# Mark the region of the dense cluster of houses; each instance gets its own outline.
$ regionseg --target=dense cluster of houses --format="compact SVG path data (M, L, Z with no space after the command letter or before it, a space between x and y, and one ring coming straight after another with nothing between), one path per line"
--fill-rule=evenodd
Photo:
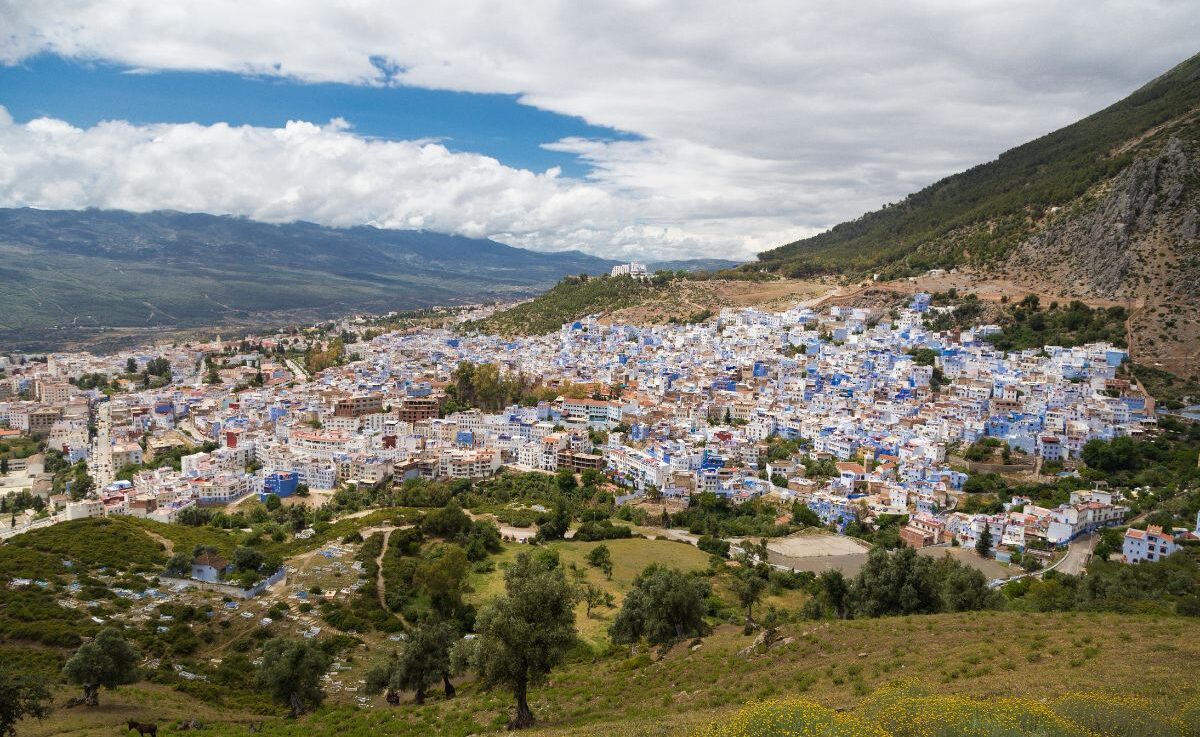
M302 485L317 493L345 483L374 484L389 478L483 478L505 467L544 471L597 469L627 489L623 500L648 493L680 498L707 491L738 503L762 497L786 505L801 501L834 528L883 515L908 515L902 535L913 546L974 542L986 527L999 548L1021 550L1029 544L1059 546L1098 527L1120 523L1126 512L1119 495L1101 490L1075 493L1067 504L1049 510L1026 502L994 516L958 512L968 474L951 468L947 452L990 437L1031 462L1071 464L1087 441L1142 433L1155 423L1152 401L1116 374L1126 352L1107 344L1001 353L984 339L995 327L935 333L924 328L929 296L917 295L907 307L886 315L864 308L834 306L820 311L802 306L779 312L727 308L714 320L697 324L634 326L581 318L548 335L512 339L431 329L383 334L344 347L358 358L305 378L293 364L258 353L232 354L219 342L105 357L70 354L13 369L4 381L10 393L34 397L0 401L0 421L14 428L38 428L72 460L105 455L113 468L139 465L150 443L210 441L216 449L183 455L181 467L138 471L128 481L105 483L94 498L68 505L65 515L142 514L169 522L190 505L226 505L253 494L291 495ZM446 412L456 369L463 362L498 365L502 375L521 375L552 399L497 408ZM107 397L67 382L88 371L118 370L131 357L138 363L155 354L169 358L175 379L168 387ZM97 449L87 430L99 403L106 404L105 446ZM223 354L219 385L201 382L205 355ZM809 472L812 461L824 461L822 474ZM285 338L261 339L266 351ZM337 328L354 332L352 318Z

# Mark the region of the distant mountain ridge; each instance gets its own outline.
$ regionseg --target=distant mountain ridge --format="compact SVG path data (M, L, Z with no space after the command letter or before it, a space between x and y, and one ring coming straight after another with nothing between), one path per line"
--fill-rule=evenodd
M735 268L744 262L725 259L709 258L698 258L694 259L661 261L652 261L647 264L648 270L652 273L660 270L693 272L700 271L716 271Z
M167 211L144 213L104 210L56 211L0 208L0 349L54 345L58 339L102 328L149 328L206 326L280 319L315 319L358 311L378 312L536 295L569 274L604 274L619 262L574 251L545 253L508 246L495 241L421 231L388 230L370 227L330 228L306 222L270 224L237 217Z

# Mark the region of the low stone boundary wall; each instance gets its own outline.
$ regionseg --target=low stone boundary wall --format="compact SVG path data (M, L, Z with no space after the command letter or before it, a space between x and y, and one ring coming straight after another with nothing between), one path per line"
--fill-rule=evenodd
M251 599L262 593L265 589L286 578L286 570L281 568L269 577L261 581L249 589L245 589L231 584L214 583L166 576L158 576L160 583L166 586L170 586L182 584L206 591L212 591L240 599Z

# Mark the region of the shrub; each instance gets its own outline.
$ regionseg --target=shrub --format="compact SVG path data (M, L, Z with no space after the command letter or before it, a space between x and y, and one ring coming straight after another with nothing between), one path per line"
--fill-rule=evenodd
M624 525L615 525L608 519L597 521L587 521L581 524L575 534L574 539L585 542L626 538L630 538L632 534L631 528Z
M730 546L728 542L722 539L708 535L700 536L696 546L703 551L721 557L728 557Z

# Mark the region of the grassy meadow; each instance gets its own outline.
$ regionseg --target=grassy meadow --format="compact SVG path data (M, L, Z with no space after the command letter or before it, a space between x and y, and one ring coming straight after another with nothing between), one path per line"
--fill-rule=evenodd
M676 735L737 723L737 711L749 702L801 700L826 710L848 710L888 730L875 734L918 735L959 734L1001 735L1030 733L994 730L941 732L897 729L951 709L986 723L986 712L1002 699L1018 699L1012 706L1035 711L1039 704L1071 712L1090 727L1043 734L1132 735L1160 733L1131 730L1157 714L1161 725L1179 730L1176 718L1192 706L1198 688L1183 675L1200 654L1200 622L1182 618L1157 618L1104 614L1041 614L988 612L787 625L780 630L783 640L765 652L743 652L754 642L736 627L722 626L695 645L681 643L660 659L655 651L612 651L606 655L578 652L570 664L552 674L549 684L531 691L531 706L540 720L532 735ZM473 683L463 682L458 699L446 700L437 692L424 707L415 707L407 696L399 707L389 707L378 697L367 710L331 698L321 710L296 721L229 709L215 710L203 701L165 687L141 684L102 694L99 710L58 709L47 721L22 724L21 735L112 735L125 719L158 720L165 735L174 720L196 718L206 722L206 735L245 735L247 722L264 720L264 735L468 735L502 730L511 703L506 692L480 692ZM906 700L895 699L897 688L882 690L903 682ZM715 731L709 734L776 734L772 732ZM893 703L886 714L880 704L888 693ZM895 717L897 708L913 712L902 720ZM859 734L835 731L799 734ZM59 703L72 693L62 689ZM1096 694L1126 694L1116 699Z
M576 614L576 626L582 639L594 648L603 648L607 643L607 629L620 607L625 593L632 588L634 578L645 568L653 563L685 571L702 570L709 566L709 555L690 545L671 541L632 538L595 542L556 542L546 546L558 553L563 566L569 570L572 565L585 572L585 581L614 596L614 607L594 607L589 618L584 605L578 604ZM475 574L471 581L472 592L467 599L477 605L504 593L504 569L522 549L529 549L526 545L507 543L502 553L492 558L496 565L495 570L485 574ZM602 544L607 545L611 553L613 564L613 576L609 581L600 570L589 566L586 559L589 552Z
M614 563L612 580L587 564L586 555L601 543L551 542L570 578L575 575L613 595L613 607L575 608L580 643L546 683L530 689L531 706L539 722L532 735L811 735L872 734L911 737L1032 734L1073 737L1191 734L1200 688L1185 676L1200 655L1200 618L1102 613L989 611L852 620L791 621L779 626L777 639L767 648L733 624L717 624L712 633L669 649L611 647L605 634L635 576L651 562L691 572L712 566L710 556L684 543L638 538L606 541ZM148 668L141 683L101 693L99 708L63 708L75 690L55 685L55 710L44 722L21 722L18 735L121 735L126 719L159 723L159 734L172 735L183 720L198 719L214 737L246 734L249 722L261 723L266 735L444 735L452 737L502 732L513 705L507 691L484 691L469 677L456 678L460 696L449 701L435 688L425 706L415 706L409 693L394 708L378 696L367 698L360 682L368 665L386 657L397 646L384 631L341 632L312 612L299 618L322 625L321 638L342 639L338 689L328 689L324 706L293 722L251 682L183 681L166 667ZM57 525L49 532L0 547L0 565L43 572L51 586L0 590L0 657L57 685L62 662L82 637L96 632L89 613L111 618L122 610L120 597L102 597L102 586L137 585L135 570L151 575L167 558L170 550L211 543L223 548L244 533L123 520ZM165 635L150 636L154 621L133 626L148 653L215 677L219 660L254 651L253 642L308 625L288 620L260 627L268 601L257 601L232 614L219 609L214 616L176 621ZM311 555L351 530L404 520L403 509L341 519L310 541L263 542L264 548L285 553L300 572L331 563ZM503 592L503 572L526 546L510 542L471 573L469 600L477 605ZM76 598L100 598L96 609L58 607L69 572L83 585ZM725 576L715 577L714 606L726 608L712 622L738 621ZM804 590L788 590L759 604L759 614L772 605L794 612L803 604ZM316 580L298 575L279 596ZM339 559L348 566L359 549L350 543ZM353 597L343 606L374 606L374 599ZM53 630L54 637L38 639L37 632ZM202 595L187 600L202 609Z

